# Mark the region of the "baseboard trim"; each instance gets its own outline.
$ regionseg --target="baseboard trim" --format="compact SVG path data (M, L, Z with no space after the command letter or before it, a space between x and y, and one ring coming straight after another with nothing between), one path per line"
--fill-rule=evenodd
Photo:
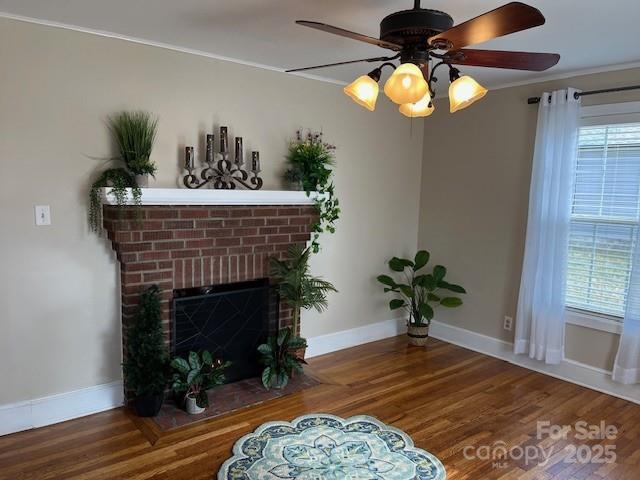
M109 383L85 388L77 390L21 402L0 406L0 436L21 431L45 426L100 412L118 407L124 404L122 380Z
M513 354L513 344L475 332L433 320L429 334L434 338L503 360L516 365L635 403L640 405L640 390L637 385L624 385L611 381L611 372L593 367L567 358L559 365L547 365L524 356ZM110 383L17 403L0 406L0 436L21 431L45 426L119 407L124 403L122 381ZM308 339L307 357L310 358L375 341L400 335L405 332L404 321L393 319L347 330L314 337Z
M407 331L403 320L392 319L342 331L314 337L308 339L307 357L310 358L340 350L387 338L397 336Z
M519 366L635 403L640 404L640 388L636 385L623 385L611 380L611 372L566 358L560 365L548 365L531 359L527 356L513 354L513 343L504 341L462 328L432 320L430 335L434 338L503 360ZM403 320L388 320L356 328L315 337L309 338L307 354L309 358L403 334L406 330Z
M615 382L611 378L611 372L601 369L570 359L566 359L558 365L548 365L532 359L525 355L517 355L513 353L513 344L471 331L433 320L429 334L434 338L503 360L513 364L594 390L614 396L640 405L640 388L636 385L625 385Z

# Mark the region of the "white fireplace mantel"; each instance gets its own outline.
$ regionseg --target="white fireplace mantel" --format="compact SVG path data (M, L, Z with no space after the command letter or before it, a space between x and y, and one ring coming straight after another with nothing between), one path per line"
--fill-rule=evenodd
M318 194L313 193L309 196L303 191L247 190L198 189L162 188L142 188L142 196L141 201L142 205L267 205L313 205ZM102 193L102 203L115 206L116 202L110 188L103 188ZM128 194L128 203L133 204L130 188Z

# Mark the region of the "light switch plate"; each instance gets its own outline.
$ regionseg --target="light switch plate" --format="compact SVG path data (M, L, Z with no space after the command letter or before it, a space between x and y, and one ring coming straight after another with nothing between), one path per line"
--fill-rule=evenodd
M37 205L34 207L35 213L35 222L36 226L47 226L51 225L51 221L50 206L48 205Z

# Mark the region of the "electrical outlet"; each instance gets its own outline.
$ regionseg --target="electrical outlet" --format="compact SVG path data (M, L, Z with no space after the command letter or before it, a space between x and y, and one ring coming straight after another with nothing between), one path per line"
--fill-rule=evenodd
M47 226L51 225L51 221L50 206L48 205L36 205L34 208L35 218L35 222L36 226Z
M503 328L506 330L511 331L513 327L513 318L508 316L505 316L504 319Z

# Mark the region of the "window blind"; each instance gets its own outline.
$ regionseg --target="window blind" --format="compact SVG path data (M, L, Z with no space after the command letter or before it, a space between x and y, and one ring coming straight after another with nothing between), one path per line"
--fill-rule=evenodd
M569 307L620 317L624 315L633 248L640 217L640 123L581 127L579 134L579 143L571 215L566 303Z

